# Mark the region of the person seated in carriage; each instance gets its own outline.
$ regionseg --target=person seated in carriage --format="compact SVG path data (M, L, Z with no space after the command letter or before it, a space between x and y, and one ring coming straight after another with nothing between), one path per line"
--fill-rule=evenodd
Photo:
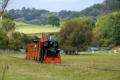
M56 37L55 39L54 34L50 34L49 39L48 37L48 41L56 41Z

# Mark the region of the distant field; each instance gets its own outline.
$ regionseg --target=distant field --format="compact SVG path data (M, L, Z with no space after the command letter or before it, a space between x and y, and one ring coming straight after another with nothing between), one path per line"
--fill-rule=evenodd
M27 34L32 34L41 33L54 32L59 32L60 30L60 28L49 26L45 26L39 25L41 26L37 25L29 25L31 24L27 25L28 24L24 25L20 24L21 25L17 25L15 31L16 31Z
M6 63L9 67L8 71L7 71L5 76L5 80L120 80L120 54L116 54L110 53L107 51L103 51L101 52L100 52L93 54L89 52L80 52L78 56L70 55L62 55L62 63L60 64L41 64L38 62L33 61L29 60L25 60L25 54L0 54L0 80L2 80L1 79L3 68L3 67Z

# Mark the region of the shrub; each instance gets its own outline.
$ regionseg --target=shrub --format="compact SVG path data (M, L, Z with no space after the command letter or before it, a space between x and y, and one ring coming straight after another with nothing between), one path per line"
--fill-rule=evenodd
M80 50L78 51L86 50L86 47L87 49L90 44L91 44L92 40L92 36L93 36L92 30L88 23L87 24L86 20L78 18L79 19L75 19L68 21L64 24L64 29L63 27L58 35L59 35L57 38L60 44L62 49L66 50L70 49L68 50Z

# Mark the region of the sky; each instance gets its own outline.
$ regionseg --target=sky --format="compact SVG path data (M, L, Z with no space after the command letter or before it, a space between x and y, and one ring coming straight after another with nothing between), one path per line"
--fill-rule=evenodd
M44 9L51 11L56 12L63 10L79 11L80 11L95 4L103 2L105 0L10 0L9 4L8 5L7 10L14 9L21 9L23 7L29 8Z

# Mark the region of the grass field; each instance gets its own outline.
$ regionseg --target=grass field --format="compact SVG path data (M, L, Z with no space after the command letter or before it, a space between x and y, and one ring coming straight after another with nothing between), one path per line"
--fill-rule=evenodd
M17 23L17 25L15 31L16 31L27 34L31 34L42 33L55 32L59 32L60 30L60 28L54 27L47 25L46 26L42 25L34 25L21 23Z
M2 68L6 63L9 67L8 72L7 70L5 77L6 75L5 80L120 80L120 54L117 54L109 53L106 51L102 51L104 52L99 52L94 54L87 52L80 52L78 56L70 55L63 55L61 56L62 60L62 63L60 64L40 64L40 63L28 60L24 60L25 56L25 54L0 54L0 79L1 79L3 68Z

